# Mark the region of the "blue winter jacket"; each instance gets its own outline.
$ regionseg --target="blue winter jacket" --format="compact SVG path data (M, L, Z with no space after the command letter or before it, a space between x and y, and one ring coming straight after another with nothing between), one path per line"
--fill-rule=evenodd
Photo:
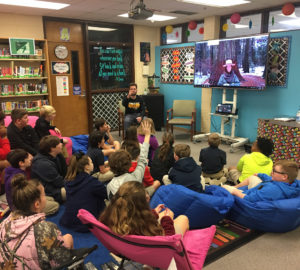
M107 199L107 194L106 187L96 178L84 172L78 174L74 180L67 181L65 186L66 190L67 200L65 204L65 211L60 220L61 225L72 229L76 231L83 232L89 232L88 227L81 222L77 217L78 210L83 209L87 210L97 218L98 218L105 206L104 199Z
M196 164L195 160L191 157L184 157L186 158L182 158L175 162L174 166L171 168L168 175L173 184L176 184L184 186L188 188L197 192L203 192L203 188L200 181L201 181L201 174L202 170L200 166Z
M255 187L243 192L247 195L243 198L251 202L264 201L262 200L272 201L292 198L300 196L300 181L296 180L291 184L282 182L274 181L273 182L272 177L265 174L258 174L258 176L263 182Z

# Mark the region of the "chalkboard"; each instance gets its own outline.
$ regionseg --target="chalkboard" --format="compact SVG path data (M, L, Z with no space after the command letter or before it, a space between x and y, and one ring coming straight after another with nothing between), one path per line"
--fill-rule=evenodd
M132 48L128 47L96 46L91 45L90 48L91 79L92 85L92 90L128 88L129 85L132 81L132 69L133 65L132 60Z

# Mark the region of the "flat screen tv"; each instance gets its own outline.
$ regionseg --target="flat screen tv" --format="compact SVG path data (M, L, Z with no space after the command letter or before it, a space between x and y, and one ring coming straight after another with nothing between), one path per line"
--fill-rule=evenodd
M253 36L227 39L204 41L196 43L195 48L195 62L194 85L198 87L211 87L233 88L256 89L261 90L265 88L266 84L266 70L268 43L269 35L257 35Z

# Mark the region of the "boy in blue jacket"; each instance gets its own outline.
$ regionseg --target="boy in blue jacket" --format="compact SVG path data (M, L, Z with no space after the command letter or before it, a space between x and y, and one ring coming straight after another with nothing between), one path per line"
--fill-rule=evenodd
M168 175L164 176L163 179L164 184L171 184L171 183L175 184L182 185L192 190L200 193L203 192L203 187L201 183L201 174L202 170L200 166L196 164L195 160L190 156L191 151L189 145L183 144L177 144L174 148L174 155L175 163L173 167L169 171Z
M241 183L237 185L230 190L231 194L249 201L254 202L266 200L270 201L293 198L299 196L300 196L300 180L295 180L298 174L298 166L296 162L287 160L281 160L276 162L274 166L272 171L271 176L264 174L259 173L250 177L246 179ZM241 187L247 185L249 189L243 192L237 188Z

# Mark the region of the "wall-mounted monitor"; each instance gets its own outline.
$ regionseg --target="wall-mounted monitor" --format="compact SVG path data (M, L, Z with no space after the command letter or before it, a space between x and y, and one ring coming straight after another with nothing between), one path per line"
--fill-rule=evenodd
M195 48L195 62L194 85L198 87L203 87L210 88L214 87L233 88L256 89L261 90L265 88L266 84L266 68L269 35L257 35L246 37L217 40L204 41L196 43Z

